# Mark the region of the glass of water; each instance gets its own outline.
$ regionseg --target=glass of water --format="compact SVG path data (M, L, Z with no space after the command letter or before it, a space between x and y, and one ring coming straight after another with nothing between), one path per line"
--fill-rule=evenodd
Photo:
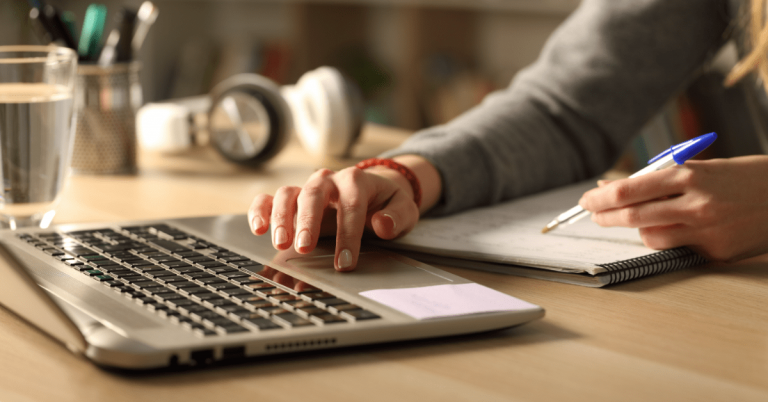
M75 113L73 100L77 66L77 56L73 49L51 46L0 46L0 175L3 185L0 189L0 226L12 229L31 226L48 227L55 214L55 208L69 172L75 126Z

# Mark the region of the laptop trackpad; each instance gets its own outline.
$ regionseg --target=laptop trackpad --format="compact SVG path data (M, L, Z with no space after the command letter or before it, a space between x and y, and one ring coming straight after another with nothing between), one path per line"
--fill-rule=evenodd
M291 258L287 260L287 265L311 279L348 291L359 293L363 291L377 289L406 288L424 286L448 284L455 283L452 279L424 268L411 265L393 258L388 254L376 251L360 253L356 270L351 272L337 272L333 266L333 255L325 255Z

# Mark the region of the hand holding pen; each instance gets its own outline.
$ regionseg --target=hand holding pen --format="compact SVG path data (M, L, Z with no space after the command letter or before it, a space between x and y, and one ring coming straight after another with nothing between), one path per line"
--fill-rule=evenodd
M578 202L584 209L592 212L592 220L603 227L617 226L638 228L641 239L647 247L659 250L687 246L712 261L734 261L768 253L768 159L763 154L722 159L690 160L672 169L664 169L631 178L602 182L600 186L585 193Z
M670 167L682 164L708 147L717 137L716 133L709 133L671 147L650 160L649 165L628 177L633 178ZM542 229L542 233L546 233L554 229L563 224L572 224L590 214L590 211L582 207L582 205L578 205L559 215Z

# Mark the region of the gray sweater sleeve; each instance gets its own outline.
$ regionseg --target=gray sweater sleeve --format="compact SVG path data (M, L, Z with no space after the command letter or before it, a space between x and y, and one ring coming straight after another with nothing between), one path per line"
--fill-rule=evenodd
M491 94L478 106L447 124L424 130L414 135L400 147L382 155L388 157L405 154L420 154L434 164L442 176L443 190L441 202L429 213L439 215L490 204L596 176L609 168L641 126L657 112L669 98L679 90L723 43L732 17L726 0L584 0L579 8L554 32L535 63L518 74L508 88Z

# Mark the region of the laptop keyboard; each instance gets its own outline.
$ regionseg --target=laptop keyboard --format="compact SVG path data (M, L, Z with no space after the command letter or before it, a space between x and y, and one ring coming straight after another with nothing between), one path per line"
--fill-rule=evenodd
M22 239L54 258L145 307L150 311L202 337L257 331L273 331L301 327L351 324L358 321L380 319L378 315L306 283L294 279L270 267L164 224L66 232L51 232L17 235Z

